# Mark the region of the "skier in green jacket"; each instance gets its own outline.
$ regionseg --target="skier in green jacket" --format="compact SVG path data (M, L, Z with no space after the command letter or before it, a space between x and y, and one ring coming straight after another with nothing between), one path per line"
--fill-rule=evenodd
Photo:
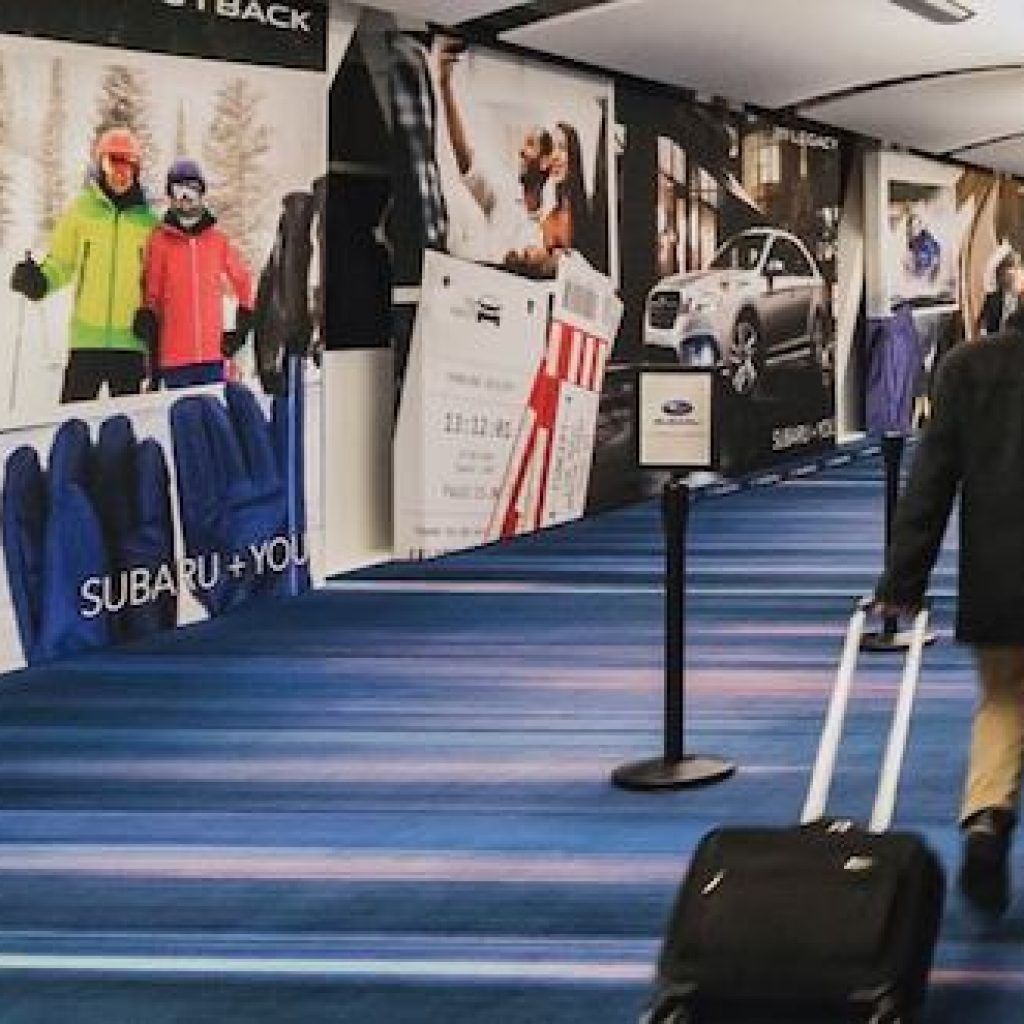
M139 393L148 371L146 343L132 332L133 316L141 303L144 256L148 239L158 222L144 195L139 180L142 152L137 137L125 127L106 130L96 142L94 177L58 220L53 231L48 254L40 265L29 256L12 270L11 288L35 302L73 283L75 298L69 326L70 353L63 380L61 403L97 398L105 382L111 396Z

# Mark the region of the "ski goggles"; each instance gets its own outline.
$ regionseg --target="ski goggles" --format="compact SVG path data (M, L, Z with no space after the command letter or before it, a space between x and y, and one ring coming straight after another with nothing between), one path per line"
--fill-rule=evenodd
M137 170L139 166L139 162L133 157L127 154L115 153L107 153L102 156L101 160L101 164L105 169L110 168L115 168L119 170Z
M201 202L205 191L199 182L177 182L169 185L169 194L171 199L176 202L186 202L197 203Z
M103 179L112 183L119 183L118 187L125 187L128 183L137 180L139 169L138 164L132 160L123 158L115 155L107 154L102 157L100 163L100 173Z

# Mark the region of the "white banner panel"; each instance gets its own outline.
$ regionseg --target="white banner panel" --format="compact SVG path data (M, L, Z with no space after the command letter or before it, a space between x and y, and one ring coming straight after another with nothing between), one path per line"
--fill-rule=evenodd
M515 444L519 425L544 348L552 283L536 282L430 251L426 255L421 299L412 340L395 437L395 552L398 557L426 557L482 543Z

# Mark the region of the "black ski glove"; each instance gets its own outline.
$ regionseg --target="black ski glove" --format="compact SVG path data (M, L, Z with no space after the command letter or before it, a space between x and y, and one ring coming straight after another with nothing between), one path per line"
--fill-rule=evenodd
M284 369L267 368L259 370L259 377L264 393L269 396L283 396L287 394L287 381Z
M236 313L236 322L234 330L223 332L221 350L224 358L230 358L243 348L254 326L254 315L253 310L239 306Z
M10 286L12 290L23 295L34 302L40 300L46 295L48 288L48 282L39 265L29 255L14 267L11 275Z
M147 307L140 307L133 316L132 331L135 336L144 342L150 354L155 353L159 331L159 324L158 319L154 311Z

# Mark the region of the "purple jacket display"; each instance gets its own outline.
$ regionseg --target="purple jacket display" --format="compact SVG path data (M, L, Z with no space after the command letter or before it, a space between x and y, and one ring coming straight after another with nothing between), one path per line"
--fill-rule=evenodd
M922 366L922 350L910 307L905 304L898 307L889 319L875 322L868 330L866 388L866 427L869 433L878 434L893 433L908 434L911 429L916 385Z

